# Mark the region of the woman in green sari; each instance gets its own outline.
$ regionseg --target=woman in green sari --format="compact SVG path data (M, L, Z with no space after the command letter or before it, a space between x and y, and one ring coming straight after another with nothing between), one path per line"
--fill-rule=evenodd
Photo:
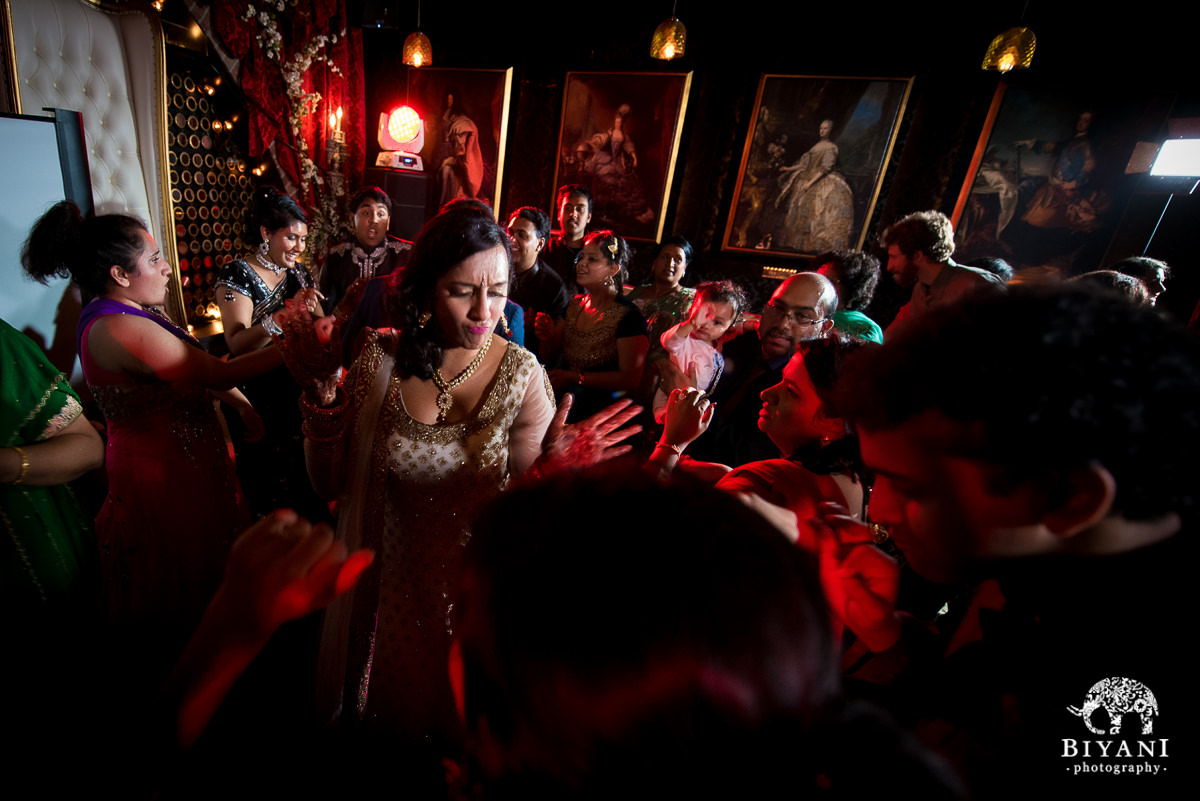
M5 532L0 547L0 600L6 610L54 610L96 599L89 597L94 587L88 574L95 565L95 549L89 515L82 510L68 482L104 464L104 446L98 433L83 416L79 400L63 375L30 339L0 319L0 487L0 520Z

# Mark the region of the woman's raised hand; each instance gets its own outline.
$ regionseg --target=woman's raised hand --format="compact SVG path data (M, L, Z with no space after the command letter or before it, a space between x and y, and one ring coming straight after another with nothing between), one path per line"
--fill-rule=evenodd
M565 395L543 441L543 452L535 466L537 473L545 474L556 469L581 469L625 454L633 450L631 445L621 443L643 430L640 425L627 425L643 410L629 399L620 400L583 421L567 425L565 421L573 402L573 396Z
M333 404L341 369L341 346L340 335L331 317L314 317L313 309L314 298L298 296L285 302L285 308L274 315L276 322L282 330L282 335L274 338L292 375L301 386L312 391L318 403L324 406ZM315 307L320 310L319 301Z
M715 411L715 406L699 388L691 387L686 390L674 389L668 399L663 432L660 441L675 449L681 450L706 431Z

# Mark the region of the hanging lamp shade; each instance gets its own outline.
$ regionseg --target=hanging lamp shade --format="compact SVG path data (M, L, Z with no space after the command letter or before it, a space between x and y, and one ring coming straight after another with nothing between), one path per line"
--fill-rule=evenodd
M432 49L430 39L418 30L410 34L404 41L402 59L404 64L414 67L430 66L432 62Z
M667 61L684 56L686 41L686 29L682 22L673 16L659 25L654 32L651 45L650 54L654 58Z
M1024 27L1015 27L1005 31L993 39L983 60L982 69L1007 72L1013 69L1024 69L1030 67L1036 47L1036 36L1031 29Z

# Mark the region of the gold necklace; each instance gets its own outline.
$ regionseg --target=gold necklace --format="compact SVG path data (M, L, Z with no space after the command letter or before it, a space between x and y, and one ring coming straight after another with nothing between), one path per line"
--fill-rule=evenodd
M437 423L443 422L451 409L453 402L451 391L469 378L478 368L484 359L488 351L492 337L489 335L485 340L484 344L477 355L467 367L449 382L444 379L439 369L435 369L432 378L439 391L436 403L438 408Z

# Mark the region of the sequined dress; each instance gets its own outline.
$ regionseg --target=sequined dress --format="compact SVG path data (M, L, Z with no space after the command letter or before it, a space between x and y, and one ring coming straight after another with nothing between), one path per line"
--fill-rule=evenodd
M250 522L212 401L206 390L193 385L110 374L95 365L86 347L79 350L89 387L107 420L106 466L109 491L95 524L100 553L102 589L110 621L125 624L163 624L171 629L167 636L193 627L219 584L232 541ZM80 341L85 344L91 327L103 313L80 319ZM109 313L127 313L155 319L145 313L117 303ZM170 323L154 321L186 341Z
M237 455L238 476L252 513L257 519L280 507L292 508L312 521L328 521L327 511L317 498L309 482L303 463L304 459L299 435L300 421L297 403L301 390L285 367L280 366L243 383L239 388L262 418L267 432L259 441L249 442L239 416L229 407L223 407ZM286 301L313 284L307 271L300 267L284 268L282 279L271 289L249 263L243 260L235 260L225 266L215 286L215 295L231 300L238 294L244 295L253 304L250 325L258 325L265 316L281 309Z
M342 385L350 397L344 430L351 433L351 463L366 449L366 480L358 481L348 472L346 496L338 534L377 551L376 563L355 589L350 611L343 673L344 714L359 715L367 722L416 741L432 736L436 742L453 743L458 739L458 725L446 670L450 642L458 563L469 536L468 527L481 508L505 488L517 447L537 449L555 408L546 373L530 352L510 344L490 387L474 416L461 422L429 425L416 421L406 411L400 390L401 376L388 367L394 339L369 330L367 346ZM384 369L390 373L375 423L365 425L357 418L370 415L369 394L382 388L375 375ZM322 670L327 671L327 649L337 647L338 611L330 609L323 634Z
M645 337L647 332L646 320L633 303L623 296L616 297L614 302L600 317L595 327L585 331L579 329L579 322L583 314L583 295L574 297L567 308L562 356L570 370L581 372L606 372L620 369L618 340L638 336ZM583 420L610 405L622 394L588 385L573 385L570 390L575 397L569 419L570 423Z

